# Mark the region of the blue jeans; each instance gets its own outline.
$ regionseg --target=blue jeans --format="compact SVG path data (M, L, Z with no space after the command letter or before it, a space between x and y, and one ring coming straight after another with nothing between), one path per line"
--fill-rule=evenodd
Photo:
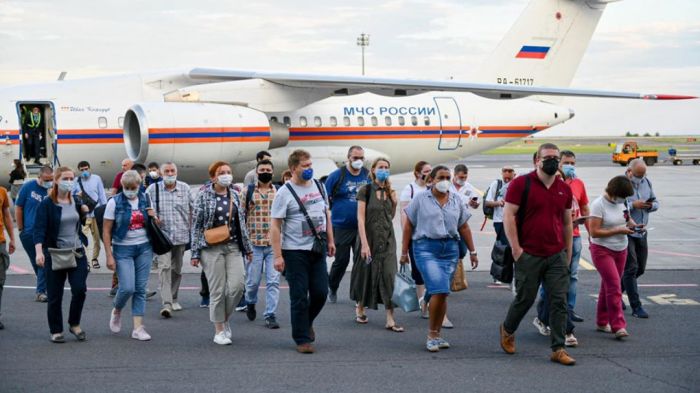
M451 279L455 272L459 254L459 248L457 239L421 239L412 241L414 253L416 257L416 264L425 282L426 292L427 295L443 294L450 294L450 285Z
M129 246L113 245L113 253L116 263L116 269L119 282L118 290L114 300L114 306L117 310L121 310L125 307L128 300L132 297L132 316L143 316L145 311L146 293L146 289L153 257L152 249L150 243L141 243L143 244Z
M567 303L569 315L574 310L576 299L579 263L582 247L582 242L581 237L573 237L572 248L572 257L570 267L570 273L569 288L567 296ZM538 317L544 324L548 324L549 316L549 306L546 301L547 295L545 288L541 285L540 290L540 300L537 306ZM573 326L569 317L569 327Z
M279 298L279 292L280 273L274 269L273 262L273 254L271 246L253 246L253 257L252 262L246 263L247 271L245 298L247 304L257 304L257 299L258 289L262 278L263 268L266 275L266 306L264 316L266 318L275 315Z
M33 233L29 231L25 230L20 233L20 240L24 249L28 256L33 269L35 273L37 278L36 291L37 294L42 293L46 294L47 290L47 285L45 272L44 268L40 267L36 265L36 255L35 246L33 240Z

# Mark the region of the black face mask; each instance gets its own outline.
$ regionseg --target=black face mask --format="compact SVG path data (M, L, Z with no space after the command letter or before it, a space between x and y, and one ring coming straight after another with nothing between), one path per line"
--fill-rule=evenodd
M555 175L559 167L559 160L553 158L551 159L543 160L542 169L547 175L551 176Z
M259 173L258 176L258 180L262 183L269 183L272 179L273 175L274 174L265 172L266 173Z

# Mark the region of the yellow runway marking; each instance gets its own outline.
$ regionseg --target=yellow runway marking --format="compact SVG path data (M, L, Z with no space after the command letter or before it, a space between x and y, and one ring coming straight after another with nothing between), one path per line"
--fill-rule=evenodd
M579 263L580 267L582 267L586 270L596 270L594 266L589 262L583 258L580 258Z

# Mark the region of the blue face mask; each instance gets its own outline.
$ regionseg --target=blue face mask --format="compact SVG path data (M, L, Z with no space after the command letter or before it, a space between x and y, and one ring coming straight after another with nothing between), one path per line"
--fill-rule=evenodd
M88 170L84 170L86 171L82 171L81 176L84 178L89 178L90 176L90 171Z
M563 165L562 166L562 170L566 178L574 178L576 177L575 170L575 166L570 164L565 164Z
M42 186L46 189L51 189L53 186L53 181L44 181L42 184Z
M375 173L376 179L381 182L383 182L387 180L389 178L390 174L390 170L388 169L377 169Z
M309 169L305 169L302 173L302 179L306 181L313 179L313 168L307 168Z
M61 180L58 184L59 191L60 190L64 192L70 192L74 187L74 181L70 180Z

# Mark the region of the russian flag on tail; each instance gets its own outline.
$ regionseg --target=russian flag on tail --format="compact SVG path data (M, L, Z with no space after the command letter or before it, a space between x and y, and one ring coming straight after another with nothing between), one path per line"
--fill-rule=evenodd
M516 58L541 59L545 58L550 48L549 46L526 46L528 45L522 47L520 51L516 54Z

